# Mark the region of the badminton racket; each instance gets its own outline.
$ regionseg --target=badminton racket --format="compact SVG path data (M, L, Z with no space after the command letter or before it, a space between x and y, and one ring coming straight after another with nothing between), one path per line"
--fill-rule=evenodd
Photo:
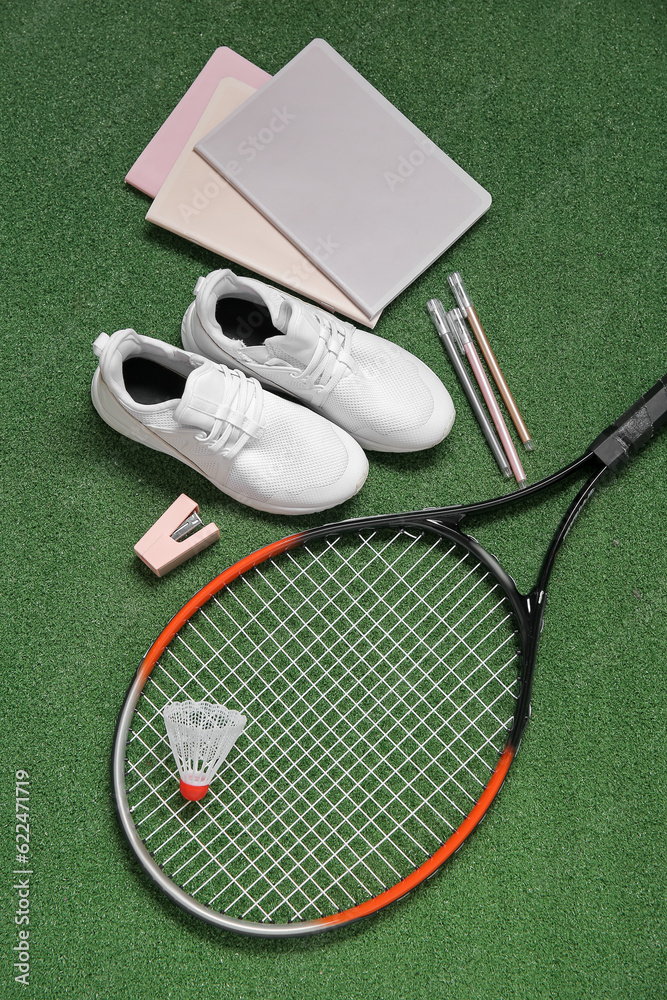
M114 793L119 817L131 847L148 875L184 910L220 928L271 937L308 934L338 927L390 905L433 874L463 843L480 822L503 784L526 727L547 585L557 553L570 528L602 478L629 459L667 419L667 375L593 442L580 458L525 490L484 502L345 521L296 533L241 560L197 593L170 622L147 653L128 692L118 721L113 758ZM554 533L532 591L524 596L497 560L460 526L470 515L495 517L497 512L538 498L574 477L586 478ZM246 728L201 802L184 800L161 714L167 704L184 699L211 700L247 716Z

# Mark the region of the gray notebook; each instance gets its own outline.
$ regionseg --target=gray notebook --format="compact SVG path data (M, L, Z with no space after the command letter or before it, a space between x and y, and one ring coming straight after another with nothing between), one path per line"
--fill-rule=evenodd
M489 208L492 197L406 118L323 40L316 38L233 114L197 143L196 150L279 229L371 318L393 299L452 244Z

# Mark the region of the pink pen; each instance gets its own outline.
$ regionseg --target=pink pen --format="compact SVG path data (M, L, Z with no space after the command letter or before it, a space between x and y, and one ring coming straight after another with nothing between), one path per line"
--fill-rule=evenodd
M461 311L456 307L445 314L462 352L465 352L488 408L511 467L519 488L526 488L526 476L491 387L471 337L466 329Z

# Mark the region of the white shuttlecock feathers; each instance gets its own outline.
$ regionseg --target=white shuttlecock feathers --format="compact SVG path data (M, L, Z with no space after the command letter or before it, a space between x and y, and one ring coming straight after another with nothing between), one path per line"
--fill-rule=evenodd
M184 701L171 703L164 708L163 715L169 741L177 766L180 779L180 791L186 799L197 801L205 796L211 782L245 727L246 719L242 714L211 702Z

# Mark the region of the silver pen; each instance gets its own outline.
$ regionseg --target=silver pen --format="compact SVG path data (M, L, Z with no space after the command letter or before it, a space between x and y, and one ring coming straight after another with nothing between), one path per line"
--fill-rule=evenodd
M464 392L477 419L487 442L503 475L507 478L511 478L512 470L489 419L462 361L449 328L442 302L437 299L431 299L426 302L427 309L450 359Z

